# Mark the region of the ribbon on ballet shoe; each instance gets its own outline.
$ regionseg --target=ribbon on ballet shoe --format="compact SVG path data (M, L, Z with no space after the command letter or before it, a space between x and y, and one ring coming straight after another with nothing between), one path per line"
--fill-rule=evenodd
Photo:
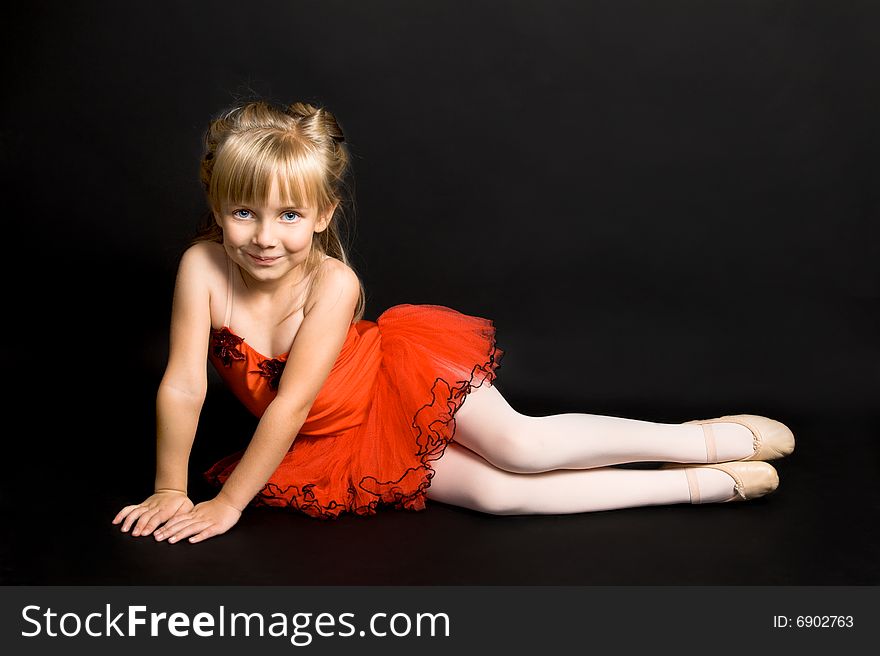
M698 481L695 469L685 467L684 469L686 474L691 504L701 504L701 499Z
M717 462L718 458L717 457L716 443L714 429L711 424L702 424L705 439L707 456L707 463L712 463Z

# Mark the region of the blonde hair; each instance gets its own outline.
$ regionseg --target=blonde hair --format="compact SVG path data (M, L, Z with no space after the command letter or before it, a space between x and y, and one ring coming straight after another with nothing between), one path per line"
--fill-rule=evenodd
M326 214L334 203L338 203L327 229L313 235L312 248L305 265L305 277L315 274L325 254L334 257L351 267L338 223L338 216L345 216L344 204L352 199L346 183L350 165L350 157L343 132L332 113L307 103L297 102L282 108L264 101L253 101L229 109L211 122L205 136L205 151L201 163L200 176L210 209L190 245L203 241L223 242L223 232L212 216L224 204L266 204L273 180L277 180L284 203L299 206L316 206L319 216ZM365 291L362 281L360 295L353 321L362 319L365 308ZM315 285L313 275L308 289Z

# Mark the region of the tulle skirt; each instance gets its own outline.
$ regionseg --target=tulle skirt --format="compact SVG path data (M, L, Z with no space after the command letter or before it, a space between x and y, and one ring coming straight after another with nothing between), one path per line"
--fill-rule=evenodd
M379 348L363 349L363 366L371 372L370 378L357 380L358 391L347 389L345 384L333 384L334 395L347 395L363 406L363 421L342 431L322 433L314 430L298 435L276 471L250 504L256 506L275 506L298 510L316 518L333 519L345 512L372 516L381 505L418 512L425 508L426 492L435 473L431 463L441 457L455 434L455 415L473 388L493 383L504 352L497 346L493 321L468 315L444 306L403 304L387 309L374 323L363 320L359 328L378 331ZM214 464L203 476L213 484L222 486L244 453L240 451ZM372 386L368 394L364 394L364 385Z

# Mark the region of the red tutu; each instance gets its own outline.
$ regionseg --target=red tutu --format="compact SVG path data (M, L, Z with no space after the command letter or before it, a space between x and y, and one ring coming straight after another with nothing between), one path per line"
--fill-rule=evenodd
M402 304L387 309L375 322L364 320L352 324L340 354L287 455L250 505L294 508L316 518L332 519L344 512L373 515L381 503L416 512L425 509L425 493L435 472L430 463L442 456L455 431L455 414L472 388L493 382L504 351L495 345L495 329L491 320L467 315L444 306ZM222 330L213 330L209 358L232 391L258 418L274 397L287 354L272 359L255 352L225 325ZM217 462L203 476L218 487L224 483L242 457L244 449Z

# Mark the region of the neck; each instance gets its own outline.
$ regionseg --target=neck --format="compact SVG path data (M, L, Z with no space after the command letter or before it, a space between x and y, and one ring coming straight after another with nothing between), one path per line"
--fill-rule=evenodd
M249 272L238 266L239 271L248 293L258 302L262 301L271 303L282 298L289 302L292 291L295 294L305 286L305 264L301 263L281 278L269 280L260 280L251 276Z

